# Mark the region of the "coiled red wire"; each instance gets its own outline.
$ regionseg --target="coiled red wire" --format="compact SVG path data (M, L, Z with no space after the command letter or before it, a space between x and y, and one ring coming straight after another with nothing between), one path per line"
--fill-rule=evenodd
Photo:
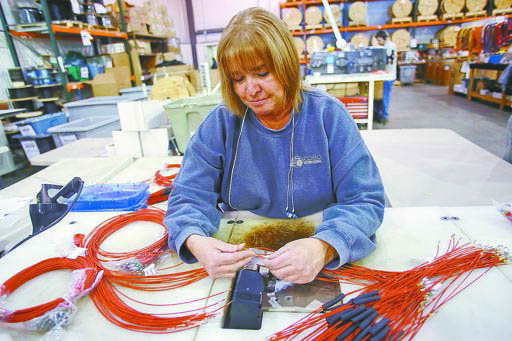
M169 195L173 188L173 181L177 174L177 173L167 176L162 175L161 172L163 170L159 170L155 173L154 177L151 181L156 184L165 188L153 193L148 197L147 204L152 205L161 202L166 201ZM170 169L174 168L178 169L182 166L179 164L168 164L164 166L164 169Z
M93 262L86 258L82 257L76 259L62 258L50 258L37 263L19 272L4 282L0 288L0 296L4 295L8 296L25 283L45 273L56 270L61 270L65 269L74 270L85 269L85 280L83 286L83 290L88 290L95 282L98 271ZM58 298L51 301L35 306L23 309L11 311L2 315L0 311L0 321L11 323L16 323L25 322L41 316L62 304L68 302L63 298Z
M164 187L172 185L173 179L176 177L177 173L167 176L162 175L160 171L165 170L176 168L174 169L178 169L182 166L179 164L166 164L162 170L158 170L155 172L154 179L154 183L160 186Z
M135 257L152 259L160 254L167 247L167 230L163 224L165 211L154 208L148 208L110 218L93 229L83 241L84 245L87 249L86 256L99 268L103 269L105 273L104 278L90 296L100 313L111 322L123 328L135 331L151 333L170 333L196 327L225 307L224 300L220 300L208 306L172 314L177 316L164 316L170 314L153 314L139 311L128 305L123 298L149 306L153 305L138 301L122 293L115 285L146 291L157 291L174 289L188 285L207 277L207 272L202 268L179 272L174 271L182 262L166 268L159 269L159 271L172 270L174 272L147 276L111 269L106 266L109 262L127 260ZM101 244L114 233L131 223L138 221L147 221L159 224L163 229L162 236L149 245L137 250L122 252L109 252L102 249ZM221 294L221 293L193 301L205 300ZM176 303L160 305L165 306L176 305ZM182 302L186 304L192 302Z

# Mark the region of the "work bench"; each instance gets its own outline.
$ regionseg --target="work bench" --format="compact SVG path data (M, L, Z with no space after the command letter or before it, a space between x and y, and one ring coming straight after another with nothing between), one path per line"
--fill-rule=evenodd
M377 232L377 250L357 264L371 268L400 271L411 268L433 257L439 242L443 250L452 236L490 246L504 245L512 249L512 225L492 205L492 200L510 200L512 181L512 166L454 133L444 129L414 129L410 130L382 130L361 132L379 167L391 206L385 210L384 222ZM512 326L508 321L512 311L512 270L510 264L489 271L479 280L458 295L428 320L414 340L508 340L512 334ZM72 324L66 328L64 339L105 339L120 338L127 340L174 338L180 340L260 340L284 328L302 317L305 313L276 311L264 312L261 331L221 329L222 316L218 316L198 328L169 335L142 334L125 330L109 323L97 310L89 298L85 297L77 305L78 310ZM87 184L102 182L116 183L147 180L167 163L180 163L181 157L147 158L138 159L109 157L77 161L73 159L60 161L16 186L0 191L0 197L15 196L16 188L24 195L33 196L42 182L65 183L74 176L82 176ZM0 283L19 271L41 260L61 255L75 233L87 233L104 220L120 213L103 212L77 213L72 212L56 225L0 259ZM171 307L177 311L203 307L227 296L232 281L225 279L214 280L207 278L188 286L165 292L143 292L127 290L128 294L136 299L156 303L170 303L183 302L223 292L220 296L183 307ZM67 292L70 281L70 272L56 271L39 277L17 290L7 301L5 308L12 309L35 305L60 296ZM112 251L134 249L145 245L162 231L161 227L148 222L137 222L122 230L105 247ZM265 220L248 212L231 212L222 219L217 238L226 241L240 229ZM0 331L16 338L35 339L41 335L10 330L2 326ZM307 218L318 223L322 215L317 214ZM192 269L198 265L183 265L178 270ZM349 290L342 284L341 291ZM166 203L157 206L165 209Z
M434 256L438 243L445 247L452 236L467 242L476 238L485 244L498 241L511 248L510 223L491 206L477 207L446 207L387 208L383 224L377 233L377 250L368 257L356 264L371 268L399 271L414 267ZM452 340L458 338L465 340L508 340L512 332L512 326L507 319L512 312L512 283L510 265L496 269L492 269L429 318L414 340ZM87 233L102 221L117 213L71 213L57 225L0 259L0 283L17 272L41 260L61 255L65 242L71 243L73 233ZM222 316L217 316L198 328L173 334L171 338L181 340L240 340L262 340L304 316L304 313L282 312L264 312L261 330L230 330L221 328ZM85 297L77 303L78 310L72 324L67 326L64 339L111 339L136 340L142 337L146 339L167 339L168 335L147 335L125 330L111 324L98 312L89 298ZM59 271L40 276L12 294L3 307L10 309L32 306L62 296L67 292L71 277L68 271ZM122 290L135 299L159 304L190 301L228 290L232 284L228 279L214 280L207 278L183 288L162 292L143 292L128 290ZM140 247L157 236L161 228L153 224L141 222L130 225L104 247L112 251L132 249ZM218 239L224 239L238 227L228 223L234 219L230 216L222 220ZM173 311L181 311L208 305L228 296L227 292L208 301L180 307L172 307ZM27 339L40 338L38 334L27 334L1 327L0 332ZM245 212L238 212L238 218L248 223L252 219L263 220ZM193 268L197 265L185 265L178 268L182 271ZM144 307L144 311L155 311L153 307ZM442 217L457 217L458 220L446 219ZM349 290L341 285L341 292ZM485 229L485 236L481 231L482 225Z

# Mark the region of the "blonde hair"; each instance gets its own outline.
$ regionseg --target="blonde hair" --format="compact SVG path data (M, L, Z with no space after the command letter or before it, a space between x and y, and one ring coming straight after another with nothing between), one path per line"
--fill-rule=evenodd
M225 104L234 114L241 117L247 109L234 90L233 81L233 73L241 70L248 72L262 62L269 71L284 89L284 102L292 106L293 110L297 111L301 100L301 89L300 70L298 54L290 33L285 23L273 14L261 8L253 7L244 10L235 15L224 30L218 46L217 57L222 93ZM233 65L239 69L234 70Z

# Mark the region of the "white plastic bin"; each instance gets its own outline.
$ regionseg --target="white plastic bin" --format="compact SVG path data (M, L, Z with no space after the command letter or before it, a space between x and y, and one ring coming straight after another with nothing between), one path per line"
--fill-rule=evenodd
M140 95L144 95L144 93L143 86L137 86L139 87L134 87L122 89L121 88L119 92L121 96L127 96ZM151 90L151 86L146 86L147 95L149 95Z
M90 115L108 117L114 117L118 118L118 110L117 105L119 102L138 101L146 99L147 97L143 95L133 94L135 95L117 96L107 96L95 97L84 100L77 101L64 104L65 111L68 113L69 119L71 121L90 117Z
M120 129L120 122L118 117L91 116L91 117L75 120L69 123L53 127L48 129L48 132L51 133L57 146L61 146L75 141L82 138L89 137L112 137L112 131Z
M415 80L415 76L416 66L414 65L402 65L399 67L400 77L400 83L403 84L413 84Z

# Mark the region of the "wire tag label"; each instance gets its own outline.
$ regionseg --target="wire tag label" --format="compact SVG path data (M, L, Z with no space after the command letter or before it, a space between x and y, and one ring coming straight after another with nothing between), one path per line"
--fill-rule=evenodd
M152 264L151 264L143 270L145 276L153 276L157 275L157 271L153 262Z

